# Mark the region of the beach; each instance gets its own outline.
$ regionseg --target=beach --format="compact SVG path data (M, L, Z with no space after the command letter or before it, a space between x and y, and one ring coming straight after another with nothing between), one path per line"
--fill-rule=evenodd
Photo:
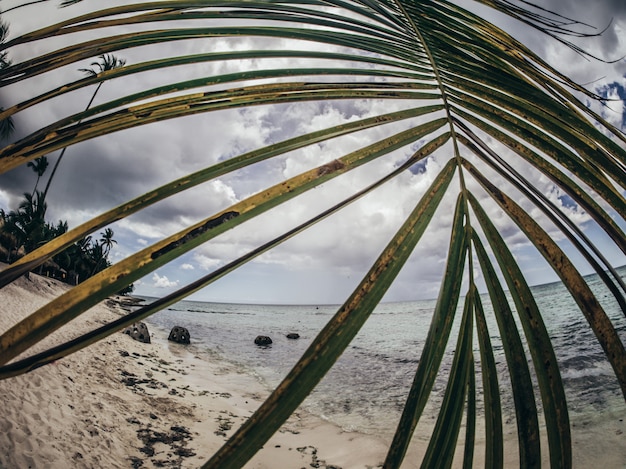
M26 468L106 468L200 467L254 411L268 394L268 390L251 376L235 372L229 367L201 359L188 352L184 345L168 342L167 337L151 331L151 344L135 341L129 335L119 332L81 351L24 375L0 381L3 409L0 425L0 465L3 469ZM376 438L347 432L307 413L297 411L246 467L288 469L304 467L337 468L365 468L379 466L385 454L385 443ZM55 280L31 274L29 279L23 277L0 291L0 329L4 331L18 320L70 288ZM123 297L114 297L95 307L35 347L39 351L125 314Z
M151 468L160 467L193 468L202 466L210 457L260 405L271 390L256 375L243 372L225 360L195 353L196 348L167 341L168 331L149 322L151 344L138 342L120 331L81 351L24 375L0 381L3 409L0 419L0 468ZM350 431L301 408L294 414L245 467L281 469L319 468L334 469L373 469L381 466L390 442L382 436ZM574 466L584 468L596 463L608 468L625 468L626 454L624 413L621 404L616 412L573 422ZM71 288L55 280L31 274L0 290L0 331L5 331L19 320ZM126 313L132 305L128 298L115 296L96 306L37 345L29 355L93 329ZM417 468L428 441L426 436L417 435L402 468ZM509 425L505 435L505 467L519 467L516 436ZM484 465L484 438L480 425L477 431L475 466ZM456 468L463 462L461 444L457 449ZM548 451L542 451L542 461L548 466Z

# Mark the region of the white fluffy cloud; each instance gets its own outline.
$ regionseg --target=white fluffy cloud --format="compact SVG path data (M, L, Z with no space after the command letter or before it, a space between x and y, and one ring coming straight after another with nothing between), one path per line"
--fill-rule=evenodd
M159 277L158 273L154 272L152 276L153 286L160 289L167 289L179 286L179 280L174 281L170 281L166 275L160 276Z

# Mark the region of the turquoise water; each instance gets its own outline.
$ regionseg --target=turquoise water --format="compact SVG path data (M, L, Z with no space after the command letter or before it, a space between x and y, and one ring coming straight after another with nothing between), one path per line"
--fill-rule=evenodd
M422 346L427 334L435 301L380 304L358 335L333 368L303 405L305 409L350 430L388 437L393 433L419 361ZM194 352L209 359L221 358L242 371L253 375L269 389L281 381L325 324L337 310L339 306L319 305L246 305L183 301L149 318L149 322L167 331L176 324L190 329ZM604 412L626 416L624 400L612 370L585 319L561 282L532 288L543 314L546 325L553 341L565 386L572 422L600 419ZM626 343L626 319L614 300L596 276L590 276L589 280L594 291L618 330L622 340ZM426 417L432 421L444 390L456 340L454 328L440 375L435 385ZM510 387L498 331L492 319L490 330L500 374L500 389ZM506 420L514 420L511 393L504 393L503 400ZM272 337L273 344L267 348L255 346L254 339L258 334ZM287 333L298 333L301 339L291 340L286 338ZM485 297L483 301L488 314L490 301ZM478 346L475 342L475 357L479 357Z

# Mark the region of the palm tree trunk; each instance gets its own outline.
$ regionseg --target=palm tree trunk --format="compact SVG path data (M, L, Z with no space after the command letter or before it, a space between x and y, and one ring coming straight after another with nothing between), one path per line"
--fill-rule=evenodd
M40 176L38 176L32 192L32 196L34 197L40 178Z
M50 187L51 183L59 165L68 147L64 147L55 164L51 173L50 177L47 182L43 195L43 200L45 200ZM97 87L90 100L85 110L85 111L89 109L93 102L101 86L102 86L103 82L100 82Z

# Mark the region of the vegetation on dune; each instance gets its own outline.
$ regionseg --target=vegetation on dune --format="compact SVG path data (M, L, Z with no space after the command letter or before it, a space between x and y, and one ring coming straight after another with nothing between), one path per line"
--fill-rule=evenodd
M506 32L481 17L446 0L242 1L165 0L152 3L128 3L90 11L14 38L2 33L0 87L17 86L29 79L105 54L175 41L243 37L259 48L163 57L130 65L120 62L0 110L0 132L9 133L14 117L40 104L109 81L133 83L141 73L202 64L216 73L125 94L52 122L0 148L0 172L30 164L37 175L49 154L97 138L115 139L114 133L165 120L261 105L293 104L311 101L358 100L387 103L377 113L302 134L219 161L115 207L70 230L61 222L55 227L44 222L45 196L35 188L17 212L3 213L2 243L25 248L26 254L0 273L0 288L50 261L68 257L77 270L81 253L89 252L92 264L83 267L93 275L0 336L0 377L7 378L68 354L186 297L289 239L367 195L375 198L384 185L434 160L441 163L402 224L359 283L290 372L255 413L204 465L211 468L241 467L267 442L334 364L388 290L434 220L449 219L449 243L441 285L427 340L419 351L419 366L383 467L400 467L429 398L447 348L455 351L440 412L424 458L424 467L450 467L456 445L462 445L464 462L469 468L473 456L475 420L484 418L487 466L503 467L502 392L513 394L521 466L529 468L541 465L540 433L546 432L551 467L572 467L572 447L568 409L555 351L524 273L493 214L510 219L566 285L601 345L626 397L626 352L615 326L566 251L575 252L600 276L616 305L626 314L626 286L603 250L537 182L543 178L572 204L587 212L592 229L603 232L611 247L626 254L624 227L626 212L626 137L582 100L603 100L555 69ZM401 150L408 156L373 182L296 227L171 294L64 346L16 361L18 355L95 304L204 243L322 185ZM371 142L270 186L111 265L108 259L113 234L108 225L197 185L322 142L329 145L341 136L371 131ZM585 54L567 39L582 36L580 23L522 1L477 0L480 4L517 20ZM66 46L13 64L9 60L12 47L38 44L51 38L66 38ZM216 65L243 60L252 66L226 74ZM496 367L494 337L505 352L505 370ZM485 308L477 286L485 284L492 308ZM273 68L269 59L292 61L294 68ZM443 200L456 200L453 210L441 210ZM90 237L105 228L102 240L94 243ZM462 422L466 422L465 439L460 440ZM556 232L566 241L554 242Z

